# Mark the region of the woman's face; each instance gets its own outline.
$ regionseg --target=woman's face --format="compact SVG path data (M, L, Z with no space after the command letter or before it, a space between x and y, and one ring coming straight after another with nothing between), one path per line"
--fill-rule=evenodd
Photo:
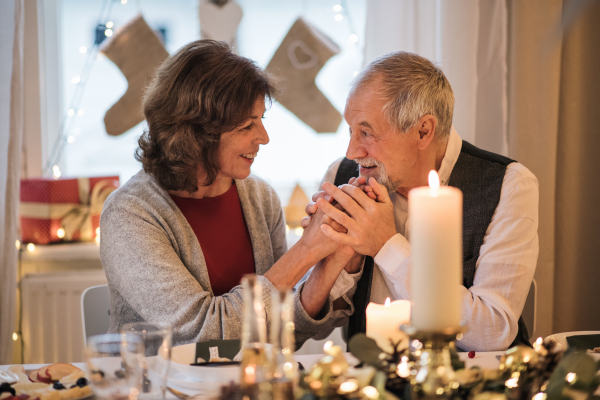
M255 103L250 117L243 124L231 131L222 134L218 151L218 157L220 168L218 176L236 179L246 179L250 174L251 170L251 166L259 150L259 145L268 143L269 139L268 135L262 122L262 118L265 111L265 103L264 98L259 98Z

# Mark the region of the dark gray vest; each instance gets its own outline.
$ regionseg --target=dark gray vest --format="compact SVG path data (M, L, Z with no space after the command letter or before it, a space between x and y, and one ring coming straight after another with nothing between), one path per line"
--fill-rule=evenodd
M458 187L463 193L463 285L469 289L473 284L476 264L486 232L500 199L502 185L507 165L515 161L500 155L485 151L463 141L460 155L452 171L449 182L449 186ZM372 257L366 257L363 274L358 283L353 300L355 308L355 312L350 318L348 326L348 339L357 333L366 331L365 309L370 299L370 295L373 272L373 261ZM341 163L333 183L337 186L347 183L351 177L358 177L358 168L356 163L345 158ZM529 345L527 329L521 317L518 322L519 330L515 339L510 347L520 343Z

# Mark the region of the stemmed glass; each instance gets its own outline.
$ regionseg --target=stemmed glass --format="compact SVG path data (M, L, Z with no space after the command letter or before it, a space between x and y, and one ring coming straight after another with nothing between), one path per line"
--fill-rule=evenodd
M143 372L138 368L127 367L127 364L123 362L122 354L128 354L134 357L138 358L144 355L144 348L143 343L136 335L104 334L88 337L85 352L90 385L97 397L103 400L118 400L137 397L139 390L139 383Z
M139 393L137 397L142 400L157 399L164 399L165 395L167 379L171 357L172 339L172 331L170 325L162 323L153 323L139 322L124 325L120 330L122 335L129 338L136 337L134 341L142 343L144 350L140 355L135 347L124 347L123 358L126 368L137 369L142 376L138 384Z

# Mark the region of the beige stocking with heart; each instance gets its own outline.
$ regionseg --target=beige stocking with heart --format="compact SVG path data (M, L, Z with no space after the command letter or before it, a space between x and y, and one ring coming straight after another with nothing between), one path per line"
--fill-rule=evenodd
M226 42L235 48L237 29L244 13L241 8L234 0L207 0L199 5L199 14L201 33L202 39L209 39Z
M338 127L342 120L342 116L319 89L316 85L315 78L328 59L340 52L340 48L330 39L302 18L298 18L292 26L271 60L266 69L269 73L283 78L281 93L276 100L289 110L318 133L336 132Z
M144 120L141 104L144 90L156 70L168 56L168 53L157 36L140 14L120 29L101 47L100 51L116 64L128 81L128 87L126 93L106 112L104 120L107 133L114 136L122 134Z

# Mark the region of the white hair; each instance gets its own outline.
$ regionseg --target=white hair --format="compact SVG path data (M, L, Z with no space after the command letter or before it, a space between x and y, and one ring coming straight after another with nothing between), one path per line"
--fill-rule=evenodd
M351 87L349 98L353 96L361 89L376 81L380 82L380 91L386 103L382 110L389 123L400 132L405 132L416 124L423 115L432 114L437 120L436 138L446 138L451 131L454 102L453 90L443 72L430 61L423 57L409 52L394 52L382 56L369 63L357 77Z

